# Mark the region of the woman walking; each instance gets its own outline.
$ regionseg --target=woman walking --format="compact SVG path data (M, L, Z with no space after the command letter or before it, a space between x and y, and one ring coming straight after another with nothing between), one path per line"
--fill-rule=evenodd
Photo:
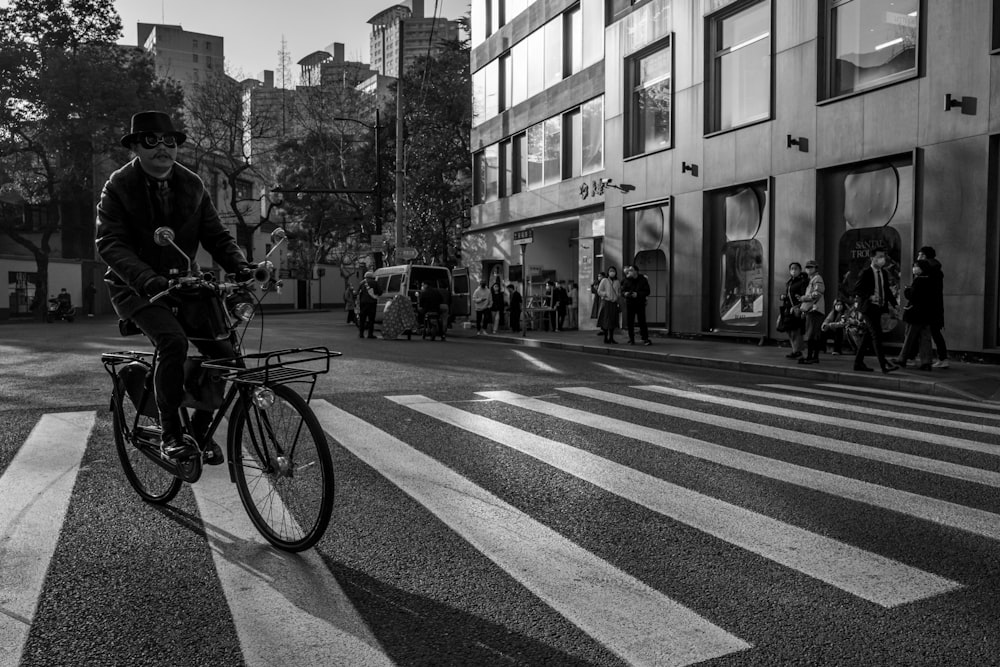
M597 290L597 295L601 303L598 319L598 325L604 333L604 343L618 344L614 337L614 332L618 325L620 309L619 301L620 295L620 282L617 276L617 268L609 267L605 278L601 280Z

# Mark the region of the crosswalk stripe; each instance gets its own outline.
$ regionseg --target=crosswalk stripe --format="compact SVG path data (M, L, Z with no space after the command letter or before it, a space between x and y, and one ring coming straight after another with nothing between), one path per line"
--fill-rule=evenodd
M65 413L50 413L42 416L0 478L0 552L0 664L18 665L36 611L38 598L60 533L83 455L97 416L93 411Z
M312 550L298 554L285 554L271 547L258 533L247 516L225 466L205 467L202 478L192 487L205 528L218 576L234 620L244 660L249 667L300 664L331 665L394 665L393 661L382 652L377 641L319 555Z
M728 417L716 414L708 414L697 411L630 397L628 406L664 415L769 438L790 443L898 466L985 485L1000 489L1000 473L992 471L891 450L836 439ZM589 390L582 388L561 388L560 391L582 395Z
M897 438L902 438L959 449L995 455L1000 455L1000 446L944 435L896 427L870 422L839 418L810 412L798 411L703 393L675 389L661 386L644 385L632 387L636 389L751 411L765 413L772 416L781 416L808 422L867 432Z
M531 456L551 466L672 519L881 606L891 607L955 590L960 584L766 516L665 481L590 453L451 406L423 399L405 402L408 407ZM510 391L476 392L485 397L500 400L520 397Z
M320 399L311 403L324 428L344 447L404 491L540 599L620 657L634 665L688 665L747 649L750 645L584 549L430 457L367 422ZM390 397L392 401L412 407L428 400L421 397Z
M892 419L904 419L911 422L920 423L946 428L970 431L989 435L1000 436L1000 428L993 426L963 422L916 414L895 412L874 407L870 405L860 406L848 403L821 400L784 392L770 392L741 387L718 385L703 385L702 389L720 391L753 397L792 403L807 406L838 410L843 412L860 413L870 417L880 417ZM1000 448L993 448L992 453L1000 454Z
M1000 420L1000 414L967 410L962 410L951 407L937 406L915 401L911 394L909 401L899 401L883 398L879 399L879 405L886 406L894 406L913 409L918 409L924 411L945 413L952 416L963 416L991 420ZM781 384L763 384L759 386L773 389L777 389L787 392L805 393L843 400L853 401L866 400L872 400L871 397L807 387ZM893 413L897 417L903 417L901 413Z
M531 364L539 370L551 373L562 373L558 369L522 351L516 350L512 350L515 354Z
M1000 403L985 401L977 401L932 395L923 397L923 400L930 401L941 404L956 405L985 409L1000 410ZM913 398L913 394L909 392L890 390L880 388L861 386L851 386L852 391L888 396L896 396L900 397ZM817 386L839 389L843 389L843 385L828 383L821 383Z
M1000 541L1000 515L815 469L677 434L666 432L624 421L531 398L510 396L497 399L512 405L651 444L721 465L889 510ZM566 388L567 392L635 409L657 412L657 404L632 397L588 388Z

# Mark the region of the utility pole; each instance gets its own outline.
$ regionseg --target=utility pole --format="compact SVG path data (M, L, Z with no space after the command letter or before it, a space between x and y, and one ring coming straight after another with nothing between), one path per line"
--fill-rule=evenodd
M406 243L404 236L404 220L405 202L404 179L405 170L404 165L404 128L403 115L404 111L403 96L404 48L404 21L401 17L398 21L398 59L396 99L396 163L395 186L395 219L394 232L396 248L403 247Z

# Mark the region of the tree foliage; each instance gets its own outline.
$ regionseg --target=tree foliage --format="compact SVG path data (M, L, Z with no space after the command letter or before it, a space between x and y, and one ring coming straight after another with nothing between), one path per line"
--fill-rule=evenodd
M92 258L95 187L94 178L95 165L110 159L121 161L126 153L117 142L128 122L127 111L158 107L170 112L181 105L181 91L156 79L151 61L138 50L115 46L121 32L121 22L110 0L14 0L0 11L0 88L4 101L0 115L0 189L15 193L27 204L42 212L33 228L26 229L19 215L5 215L0 221L0 231L34 254L40 278L36 290L46 293L48 260L52 252L52 236L61 233L64 256Z
M461 222L468 208L467 184L471 155L470 139L471 125L471 81L469 69L469 47L467 41L444 41L436 56L425 56L415 61L403 77L404 96L406 218L407 243L417 249L422 261L454 267L459 261L461 245Z

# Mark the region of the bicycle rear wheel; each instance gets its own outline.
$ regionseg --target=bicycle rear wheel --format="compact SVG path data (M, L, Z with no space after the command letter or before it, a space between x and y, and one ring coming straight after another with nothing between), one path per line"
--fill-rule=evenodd
M334 498L334 477L332 460L325 435L314 414L302 397L287 385L277 385L270 388L276 397L271 407L261 408L246 400L240 400L234 410L229 429L231 459L240 498L251 520L264 537L275 546L286 551L300 551L310 548L323 536L331 516Z
M183 482L146 456L133 442L131 433L137 412L130 398L124 394L120 386L116 386L113 392L112 401L113 428L116 447L124 473L131 485L141 497L147 501L158 504L164 504L172 500L178 493ZM137 429L156 426L156 420L142 414L139 418Z

